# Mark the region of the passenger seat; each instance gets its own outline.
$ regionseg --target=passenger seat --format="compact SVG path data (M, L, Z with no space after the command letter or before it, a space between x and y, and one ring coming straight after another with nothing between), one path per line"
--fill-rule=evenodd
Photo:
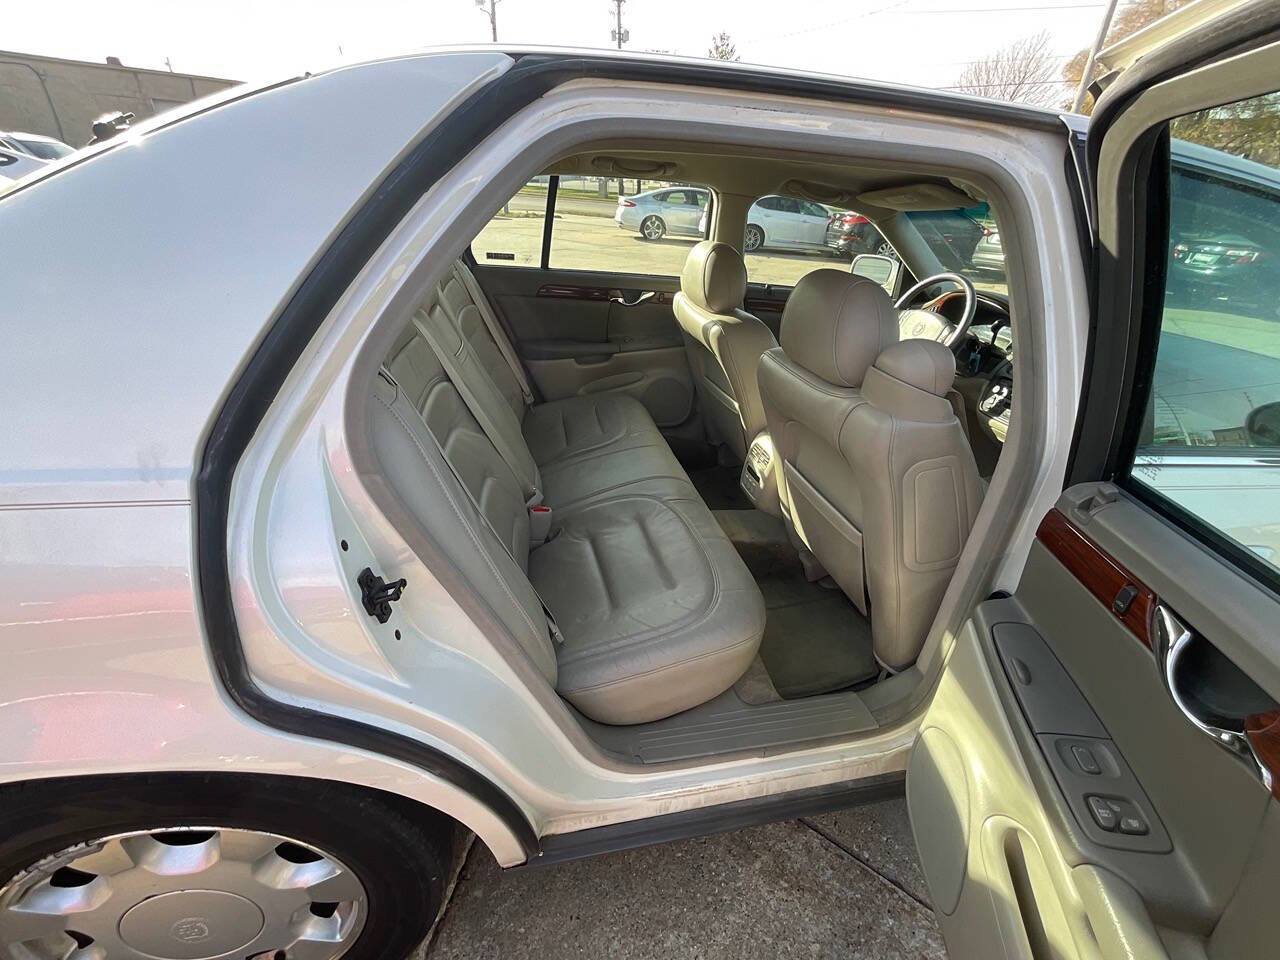
M759 589L639 401L625 395L595 394L536 404L513 351L474 280L460 262L426 299L387 357L372 408L372 443L388 480L434 542L451 558L459 574L562 695L587 716L604 723L629 724L660 719L709 700L733 684L755 657L764 628L764 605Z

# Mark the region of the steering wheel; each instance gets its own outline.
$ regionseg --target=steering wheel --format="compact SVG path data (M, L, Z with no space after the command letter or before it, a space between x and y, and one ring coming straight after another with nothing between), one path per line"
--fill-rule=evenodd
M969 279L958 273L946 272L922 279L905 292L894 305L899 312L900 335L902 339L932 339L950 348L954 347L964 335L974 318L977 306L975 288ZM942 282L952 282L962 290L945 292L917 308L907 307L923 290ZM965 299L961 318L953 326L938 310L946 301L962 293Z

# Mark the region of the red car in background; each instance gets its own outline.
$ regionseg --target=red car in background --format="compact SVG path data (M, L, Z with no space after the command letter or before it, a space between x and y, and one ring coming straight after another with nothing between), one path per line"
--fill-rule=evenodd
M911 212L907 214L944 267L959 268L971 266L974 250L979 241L991 232L988 228L964 212L957 211L927 211ZM897 254L875 225L864 216L854 212L833 214L831 231L837 234L834 246L838 253L851 258L859 254L872 253L897 258Z

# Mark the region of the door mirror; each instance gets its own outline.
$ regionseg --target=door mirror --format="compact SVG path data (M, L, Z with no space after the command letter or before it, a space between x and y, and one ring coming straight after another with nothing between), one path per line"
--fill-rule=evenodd
M896 288L901 267L901 263L897 259L877 254L860 254L853 259L850 270L852 274L865 277L872 280L880 285L892 296Z
M1245 422L1245 430L1252 443L1257 446L1280 447L1280 401L1263 404L1253 409L1248 415Z

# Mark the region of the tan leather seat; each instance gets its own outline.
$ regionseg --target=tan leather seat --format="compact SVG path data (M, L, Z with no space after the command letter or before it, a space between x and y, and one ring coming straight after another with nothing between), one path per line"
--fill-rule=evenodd
M542 404L527 404L501 330L484 322L485 300L460 263L433 288L395 343L376 382L370 429L372 446L391 485L425 533L448 555L465 582L559 693L585 715L602 723L629 724L655 721L709 700L726 690L750 667L766 624L763 598L752 576L639 401L626 395L577 396ZM529 490L540 491L542 503L530 510ZM549 525L535 534L534 521Z
M782 464L779 485L784 516L796 546L811 553L861 611L870 615L876 658L889 669L903 669L916 659L980 506L980 485L974 458L947 395L955 375L954 357L946 347L927 340L898 341L898 316L885 292L871 280L826 268L808 274L795 287L782 317L781 345L761 357L758 379L771 435Z
M756 371L760 355L778 345L770 330L759 319L741 309L748 281L742 257L730 244L704 240L691 248L681 275L681 289L674 298L674 312L684 332L686 346L712 443L723 443L742 461L751 438L765 428L766 422L757 384Z

